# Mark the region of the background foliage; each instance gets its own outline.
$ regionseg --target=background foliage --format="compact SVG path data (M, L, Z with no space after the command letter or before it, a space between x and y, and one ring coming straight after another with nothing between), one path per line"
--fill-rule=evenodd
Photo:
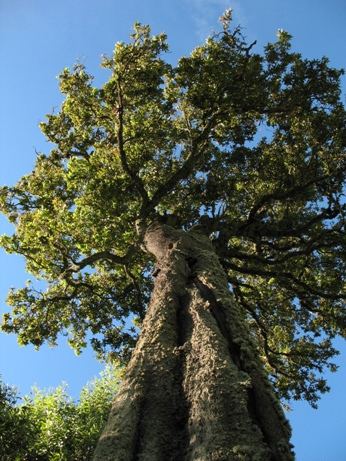
M0 382L0 459L5 461L88 461L92 459L92 455L98 439L108 416L111 404L119 383L119 372L113 367L107 366L99 379L95 379L84 387L81 392L79 401L75 402L68 394L66 386L60 386L54 390L44 391L34 388L31 394L20 398L12 387Z

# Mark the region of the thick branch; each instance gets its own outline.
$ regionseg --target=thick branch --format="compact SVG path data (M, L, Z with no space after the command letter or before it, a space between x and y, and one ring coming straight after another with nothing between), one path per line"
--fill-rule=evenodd
M312 217L304 223L298 224L293 227L293 223L288 224L284 223L285 227L280 228L280 221L277 224L265 223L257 221L253 217L249 222L250 216L246 222L242 224L219 221L215 227L220 233L224 244L230 237L237 236L245 236L248 238L254 237L256 243L260 237L272 238L293 237L302 238L303 234L309 232L313 227L313 226L321 223L325 220L331 220L336 218L340 212L339 210L335 209L326 208L319 213ZM291 249L291 246L287 247L279 247L278 250L283 251ZM324 229L325 234L336 231L334 229ZM263 241L264 244L270 245L271 242Z
M293 198L306 190L311 185L319 183L329 177L325 175L310 180L303 184L297 185L289 189L285 190L280 189L263 195L250 211L247 220L244 224L239 227L239 231L242 232L256 220L256 214L260 211L262 207L268 204L273 201L283 200Z
M267 257L252 253L247 253L237 249L231 248L226 250L222 249L222 256L238 259L244 261L252 261L262 265L277 266L286 262L291 259L303 256L311 256L313 252L324 249L329 249L336 245L340 244L340 241L328 240L320 240L321 234L317 237L304 242L300 245L296 245L297 249L293 251L284 252L285 251L279 251L279 256L274 258L272 255ZM288 249L293 250L293 246ZM263 245L267 244L264 240Z
M121 256L117 255L109 251L103 251L95 253L85 258L78 262L74 261L71 265L67 267L65 273L71 273L78 272L85 267L93 264L99 261L106 260L113 262L117 264L123 265L127 264L134 251L134 247L130 247L125 256Z
M254 275L258 275L264 277L273 277L279 280L285 279L290 280L305 291L322 298L335 300L338 299L346 299L346 294L339 294L327 293L300 280L289 272L273 271L256 268L251 267L239 266L229 261L223 261L223 264L228 268L243 274Z

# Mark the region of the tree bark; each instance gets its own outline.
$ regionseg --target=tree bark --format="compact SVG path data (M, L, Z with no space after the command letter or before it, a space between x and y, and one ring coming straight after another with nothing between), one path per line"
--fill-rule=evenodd
M155 286L139 340L127 369L126 377L115 399L108 422L96 449L94 461L270 461L285 461L294 459L289 441L290 429L279 402L275 396L256 353L256 348L246 327L245 314L234 301L229 289L226 276L209 239L198 231L183 232L161 224L152 224L147 230L144 241L147 250L156 257L157 265Z

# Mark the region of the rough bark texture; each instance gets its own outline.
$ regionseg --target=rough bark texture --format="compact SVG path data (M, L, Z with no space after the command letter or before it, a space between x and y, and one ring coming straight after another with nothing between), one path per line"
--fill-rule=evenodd
M127 369L126 378L114 402L108 422L95 453L95 461L256 461L285 461L293 459L289 441L290 429L280 406L270 387L245 325L244 314L232 300L224 272L209 240L199 232L184 233L163 225L150 225L146 233L145 241L146 249L156 257L158 269L154 289L139 341Z

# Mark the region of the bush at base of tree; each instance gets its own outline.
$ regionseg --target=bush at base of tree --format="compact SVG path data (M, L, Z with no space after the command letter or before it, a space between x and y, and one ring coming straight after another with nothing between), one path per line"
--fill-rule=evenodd
M75 402L67 393L67 387L63 385L49 391L44 391L34 388L31 394L20 400L15 389L5 384L0 381L0 461L87 461L91 460L95 446L108 416L111 404L119 382L119 376L113 367L106 367L99 378L95 379L84 387L81 392L79 401Z

